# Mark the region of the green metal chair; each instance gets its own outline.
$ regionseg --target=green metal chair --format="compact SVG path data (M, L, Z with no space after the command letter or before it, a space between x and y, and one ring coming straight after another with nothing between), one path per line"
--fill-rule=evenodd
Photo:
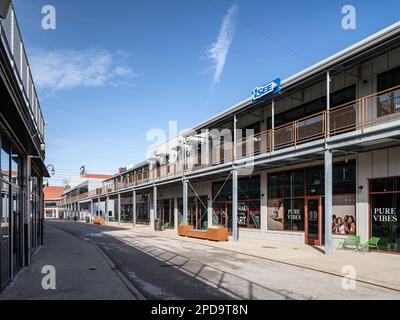
M376 249L380 252L378 244L380 240L380 238L378 237L371 237L368 241L368 242L363 244L361 243L359 244L359 248L360 250L364 249L368 250L372 249Z
M343 241L338 244L338 249L359 249L360 241L360 236L348 236Z

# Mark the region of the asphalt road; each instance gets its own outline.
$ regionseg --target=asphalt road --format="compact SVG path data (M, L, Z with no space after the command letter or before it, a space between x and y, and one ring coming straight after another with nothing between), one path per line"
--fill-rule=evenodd
M93 243L97 244L125 276L140 292L146 299L182 299L186 300L197 299L203 300L230 299L340 299L348 300L361 299L400 299L400 293L398 292L366 284L358 283L354 290L347 290L342 288L342 278L336 276L270 261L203 245L137 233L131 230L107 227L108 228L63 221L53 221L52 225Z

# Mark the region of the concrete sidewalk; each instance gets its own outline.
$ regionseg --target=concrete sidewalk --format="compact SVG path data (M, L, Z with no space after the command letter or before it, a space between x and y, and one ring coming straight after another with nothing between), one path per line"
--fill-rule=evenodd
M330 255L324 255L322 247L317 247L279 242L257 239L253 239L241 237L237 243L231 242L215 242L178 236L176 231L172 230L165 230L161 232L156 232L146 225L138 225L133 229L131 224L121 223L119 227L132 232L195 243L256 257L322 272L344 277L342 270L344 266L353 266L356 271L356 278L358 281L382 287L400 291L400 255L394 254L371 252L363 252L340 250L336 250ZM118 227L117 223L110 223L109 226Z
M111 300L118 299L120 300L137 299L132 290L128 288L131 284L127 282L113 270L113 264L100 250L97 246L67 233L47 224L45 230L45 245L33 256L31 265L19 272L14 280L0 295L0 299L9 300L100 300L104 299ZM43 290L41 283L45 274L41 274L42 268L47 265L55 266L56 274L56 290Z

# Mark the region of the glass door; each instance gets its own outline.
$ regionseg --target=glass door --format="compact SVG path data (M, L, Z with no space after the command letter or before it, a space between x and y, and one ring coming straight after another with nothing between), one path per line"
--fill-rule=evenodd
M306 211L305 209L306 215L306 244L313 245L321 245L322 243L322 204L321 206L322 198L308 198L306 204Z

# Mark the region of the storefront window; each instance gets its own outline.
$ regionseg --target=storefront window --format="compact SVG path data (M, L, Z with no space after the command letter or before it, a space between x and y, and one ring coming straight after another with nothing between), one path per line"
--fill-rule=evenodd
M343 194L333 195L332 207L333 211L332 218L332 231L334 234L349 235L356 235L356 212L355 205L356 197L355 192L351 194Z
M304 199L285 199L284 204L284 213L285 211L284 220L284 230L295 231L304 231L304 212L305 204Z
M324 167L320 166L291 171L270 174L268 178L268 198L267 221L267 229L272 230L304 231L306 217L305 212L307 201L313 199L321 215L318 219L323 221L325 213L324 206ZM342 234L356 234L356 228L355 201L356 179L356 166L355 161L350 161L346 163L335 164L333 168L333 211L331 212L333 225L332 228L333 233ZM308 215L310 220L310 209Z
M257 177L238 179L238 226L244 228L261 229L260 192L260 176L255 176ZM227 181L224 186L222 182L214 183L212 187L212 195L215 200L213 203L213 225L225 225L230 229L232 226L232 181Z
M355 192L356 184L356 163L353 161L348 163L337 165L334 166L332 175L333 177L333 194L346 194Z
M304 196L304 170L299 171L291 172L285 174L284 177L284 197L295 197Z
M371 236L380 238L379 245L380 250L383 250L391 252L400 252L400 225L399 221L400 217L400 189L399 178L387 178L385 179L375 179L371 181L370 188L370 214Z
M318 167L314 168L311 168L307 169L307 195L309 196L313 196L322 195L324 192L324 168L322 167Z

